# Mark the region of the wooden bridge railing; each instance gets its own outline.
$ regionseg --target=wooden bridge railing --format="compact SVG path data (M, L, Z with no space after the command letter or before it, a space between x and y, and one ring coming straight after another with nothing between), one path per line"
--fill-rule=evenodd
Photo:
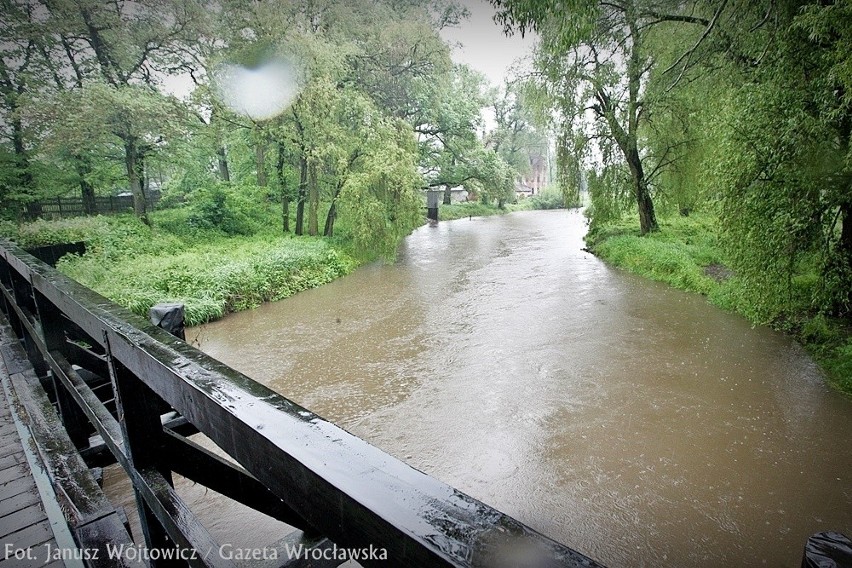
M50 393L72 442L85 454L96 434L132 480L147 548L182 551L183 564L206 566L234 565L173 489L173 471L312 535L321 535L338 548L353 551L374 548L375 556L358 561L364 566L598 566L593 560L545 537L516 520L407 465L181 341L73 281L6 241L0 241L0 305L22 342L41 382ZM239 466L216 456L189 440L172 424L189 423L223 449ZM175 410L183 420L164 420Z

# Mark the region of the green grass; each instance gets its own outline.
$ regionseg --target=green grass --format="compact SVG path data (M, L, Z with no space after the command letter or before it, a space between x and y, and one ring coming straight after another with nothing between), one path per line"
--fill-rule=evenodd
M86 241L87 253L81 256L68 255L59 262L58 269L93 290L144 317L152 305L163 302L179 302L186 305L186 324L193 325L217 319L228 313L258 307L262 302L279 300L306 289L322 285L353 270L358 265L378 258L378 254L354 249L345 219L337 221L335 238L282 235L279 205L260 201L252 206L251 216L234 216L229 226L240 228L240 234L193 223L193 208L180 207L150 212L151 226L147 226L131 215L86 217L20 224L0 223L1 234L24 247L79 241ZM507 211L475 202L441 207L441 219L501 214ZM320 216L324 219L325 203Z
M660 231L643 236L639 235L638 216L629 216L617 222L592 228L586 238L590 250L607 262L648 278L666 283L676 288L706 295L709 301L721 308L741 314L755 323L765 323L763 306L758 305L760 295L747 288L747 284L726 268L727 259L717 237L718 218L710 214L694 214L688 217L659 218ZM847 322L811 313L806 291L813 283L813 275L803 274L792 283L802 299L793 300L789 313L768 322L775 327L791 334L804 345L824 370L829 382L844 393L852 395L852 335Z
M139 314L145 315L152 305L162 302L183 302L186 306L186 323L194 325L222 317L226 313L258 307L262 302L279 300L303 290L321 285L349 272L356 265L353 260L320 239L305 237L230 238L192 247L179 252L145 253L121 260L105 260L103 255L88 253L82 257L69 255L60 260L58 269L88 287Z
M705 267L711 265L725 265L711 229L712 219L704 216L693 217L665 219L660 221L660 231L644 237L639 237L638 220L630 219L592 231L586 241L596 254L616 265L649 278L667 283L677 288L709 295L719 284L705 273Z
M448 205L439 205L439 220L446 221L460 219L468 217L478 217L505 214L510 211L506 209L499 209L497 206L487 205L477 202L465 202Z
M229 236L218 230L194 228L186 224L186 211L179 209L152 212L152 226L148 227L132 216L79 218L55 221L40 221L19 226L3 225L4 235L26 247L81 240L87 242L87 253L81 256L69 254L60 261L58 269L93 290L145 317L151 305L162 302L181 302L185 304L187 325L193 325L219 318L229 312L253 308L264 302L282 299L300 291L321 285L349 272L361 261L342 242L316 237L282 236L276 208L270 205L266 219L258 219L261 229L251 236Z

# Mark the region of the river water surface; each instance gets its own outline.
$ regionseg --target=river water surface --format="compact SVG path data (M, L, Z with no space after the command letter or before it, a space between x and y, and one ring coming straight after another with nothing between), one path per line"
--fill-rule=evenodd
M409 463L610 566L799 566L803 544L811 533L830 529L852 534L852 402L826 387L817 368L799 346L784 336L714 308L701 296L683 293L609 267L582 249L586 223L578 211L553 211L461 220L420 228L407 238L395 265L369 265L329 285L191 330L187 334L201 349ZM222 513L219 506L201 513L206 518Z

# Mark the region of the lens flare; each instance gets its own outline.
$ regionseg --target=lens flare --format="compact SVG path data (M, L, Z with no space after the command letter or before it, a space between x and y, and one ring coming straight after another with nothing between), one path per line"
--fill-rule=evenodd
M222 64L214 71L215 92L221 102L232 111L249 117L255 120L264 120L272 118L286 110L299 94L300 84L296 66L291 62L283 60L270 60L260 65L249 68L239 64L227 63Z

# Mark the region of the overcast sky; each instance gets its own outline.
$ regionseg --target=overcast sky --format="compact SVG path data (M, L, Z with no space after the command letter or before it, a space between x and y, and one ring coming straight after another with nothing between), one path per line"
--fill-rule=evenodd
M500 86L503 82L508 69L516 59L529 55L534 44L534 39L528 35L524 39L517 33L509 38L505 36L500 25L496 24L493 20L495 9L484 0L461 0L462 4L470 11L471 17L456 28L442 30L441 35L447 41L462 45L453 49L453 60L459 63L463 63L483 73L494 86Z
M495 10L486 0L459 0L470 11L470 17L455 28L448 28L441 31L441 36L452 45L452 57L455 62L466 64L485 75L487 79L493 86L498 87L503 84L509 69L515 61L531 54L534 43L533 37L528 36L522 39L519 33L508 38L503 32L502 27L493 21ZM178 96L186 96L192 89L192 85L188 77L168 77L165 81L165 88ZM486 112L484 117L490 129L493 118ZM245 81L241 80L241 93L251 86ZM265 88L259 92L268 92Z

